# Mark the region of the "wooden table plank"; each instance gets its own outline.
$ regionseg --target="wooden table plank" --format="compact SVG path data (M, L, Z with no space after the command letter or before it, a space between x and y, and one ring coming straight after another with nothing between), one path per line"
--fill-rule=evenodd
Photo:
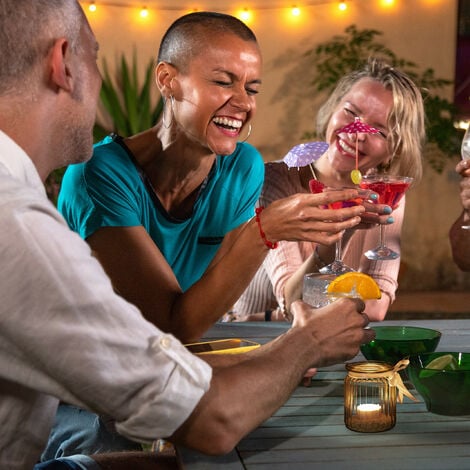
M452 445L438 446L424 446L419 449L402 447L398 450L394 448L371 449L366 446L354 454L348 448L329 450L317 449L313 450L307 449L299 450L294 453L287 453L283 451L272 451L261 454L266 460L260 461L256 458L259 454L251 456L243 456L244 468L248 470L290 470L294 468L312 470L356 470L414 470L418 469L435 470L469 470L469 455L467 446Z

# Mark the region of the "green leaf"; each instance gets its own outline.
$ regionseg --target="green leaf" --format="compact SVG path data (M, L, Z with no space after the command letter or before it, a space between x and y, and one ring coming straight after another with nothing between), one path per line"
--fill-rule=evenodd
M152 98L152 86L154 86L153 73L154 68L153 59L150 59L144 70L144 76L141 84L138 74L139 69L136 50L134 49L131 63L123 53L117 61L114 75L110 75L108 64L104 58L102 68L103 83L100 95L100 103L104 118L96 122L94 132L95 141L100 140L104 135L115 132L125 137L141 132L153 126L160 117L162 110L162 101L160 96L158 99ZM108 121L112 122L112 128L109 127Z

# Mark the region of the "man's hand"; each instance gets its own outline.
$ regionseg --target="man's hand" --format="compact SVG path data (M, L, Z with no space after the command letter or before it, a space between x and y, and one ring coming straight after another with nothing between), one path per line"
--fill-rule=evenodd
M315 348L317 357L312 367L320 367L343 362L354 357L358 353L360 345L371 341L375 336L374 331L367 328L370 319L364 312L365 304L361 299L342 298L324 307L316 309L301 301L294 302L291 306L291 310L294 315L293 328L303 328L309 331L312 337L312 344Z

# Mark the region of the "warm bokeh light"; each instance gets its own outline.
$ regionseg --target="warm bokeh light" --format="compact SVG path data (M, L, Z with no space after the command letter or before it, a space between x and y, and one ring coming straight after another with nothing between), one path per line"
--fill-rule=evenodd
M462 120L454 123L454 127L458 129L467 130L470 126L470 121L466 121Z
M250 23L252 20L253 15L252 15L251 11L246 8L238 12L236 16L241 20L246 23Z
M144 6L140 11L140 17L144 19L148 17L149 15L149 14L148 10L146 6Z
M91 12L95 12L97 7L96 6L95 2L91 2L88 7L88 10Z
M341 1L338 6L339 10L341 11L345 11L347 9L347 5L345 1Z
M381 0L381 5L384 7L389 7L394 6L395 2L395 0Z
M292 15L296 17L300 16L301 13L300 8L297 7L297 6L293 6L291 11Z

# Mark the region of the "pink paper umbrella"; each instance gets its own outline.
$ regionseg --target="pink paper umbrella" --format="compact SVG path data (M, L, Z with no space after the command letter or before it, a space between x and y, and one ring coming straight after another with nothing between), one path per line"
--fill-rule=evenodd
M286 155L283 159L283 162L289 167L297 167L297 168L309 165L311 163L323 154L327 150L329 146L326 142L307 142L309 143L304 143L294 146Z
M380 132L379 130L361 121L360 117L355 117L354 122L347 125L337 131L337 134L342 133L346 133L350 134L355 133L355 134L360 133L364 133L375 134Z
M356 134L356 165L355 170L351 170L351 179L355 184L359 184L362 178L362 176L358 168L358 138L357 134L360 133L376 134L380 132L379 130L365 123L363 123L359 117L355 117L354 122L347 125L337 131L337 134L344 133L352 134Z

